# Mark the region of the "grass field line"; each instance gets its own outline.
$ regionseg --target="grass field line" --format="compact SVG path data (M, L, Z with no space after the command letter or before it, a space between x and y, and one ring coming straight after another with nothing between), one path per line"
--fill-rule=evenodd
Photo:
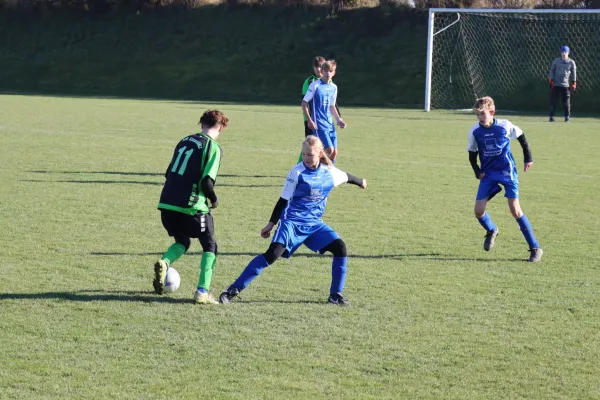
M141 140L136 136L108 135L106 134L93 134L81 132L72 132L59 130L36 128L29 128L28 130L33 133L73 135L84 136L90 136L114 139L131 140ZM462 169L471 167L468 165L460 165L448 163L443 163L423 161L407 160L400 160L393 158L378 157L376 161L381 161L387 163L405 164L447 168L458 168ZM531 174L537 174L592 179L598 178L598 175L579 174L549 171L530 171ZM291 154L296 152L290 150L268 149L257 147L240 146L234 145L229 145L228 148L233 149L254 150L272 153ZM144 138L146 142L167 143L172 143L172 139L152 139ZM372 161L371 157L356 155L344 156L344 157L361 160ZM15 128L5 125L0 125L0 129L9 128Z

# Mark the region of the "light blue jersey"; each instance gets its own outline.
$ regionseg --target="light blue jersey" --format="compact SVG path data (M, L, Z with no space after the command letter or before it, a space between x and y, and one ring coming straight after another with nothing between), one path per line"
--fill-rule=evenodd
M523 131L509 121L504 119L494 119L493 124L487 128L478 123L472 127L469 133L467 150L471 152L479 152L479 156L481 165L481 169L488 177L508 178L513 181L518 181L518 177L517 168L510 147L510 140L515 139L522 135Z
M281 194L281 198L288 200L288 204L282 211L280 218L282 222L288 221L305 225L318 224L322 223L321 219L326 207L327 197L330 191L335 187L347 182L349 176L344 172L332 166L330 167L321 163L317 169L313 169L307 168L302 161L292 168L289 173Z
M313 119L317 126L317 131L324 132L335 132L335 128L333 118L330 109L330 107L335 105L337 100L337 86L333 83L325 83L319 79L311 84L303 100L309 103L312 101L312 113Z

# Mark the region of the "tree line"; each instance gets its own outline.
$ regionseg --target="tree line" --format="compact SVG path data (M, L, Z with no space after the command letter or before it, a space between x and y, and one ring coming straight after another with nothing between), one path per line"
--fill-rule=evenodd
M401 7L419 9L440 8L485 8L500 9L504 8L519 9L547 8L552 9L600 9L600 0L0 0L0 10L28 10L32 11L71 10L99 13L114 11L141 11L159 8L193 9L205 6L250 7L272 6L283 7L321 7L330 9L334 14L342 11L365 7Z

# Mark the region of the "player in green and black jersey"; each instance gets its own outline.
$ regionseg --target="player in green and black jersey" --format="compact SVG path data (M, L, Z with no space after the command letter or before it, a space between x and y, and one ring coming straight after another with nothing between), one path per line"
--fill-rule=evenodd
M216 140L221 132L228 124L228 118L218 110L210 110L203 113L199 123L203 132L183 138L175 148L173 156L165 174L166 179L157 208L161 211L162 224L175 241L163 256L154 266L155 276L153 283L156 294L164 294L166 272L169 266L185 253L190 248L190 238L198 238L203 248L198 286L194 298L196 303L213 304L219 303L208 292L216 260L217 246L214 236L214 224L210 209L217 208L218 202L214 187L222 157L222 151Z

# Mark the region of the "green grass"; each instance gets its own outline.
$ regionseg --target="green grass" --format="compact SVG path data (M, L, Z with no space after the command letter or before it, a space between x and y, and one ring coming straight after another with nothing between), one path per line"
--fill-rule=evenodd
M502 197L495 199L488 209L502 231L492 253L482 251L483 233L472 214L476 185L465 150L468 130L476 120L471 114L348 108L342 110L349 127L340 133L340 168L370 180L366 192L349 185L334 190L324 219L344 237L351 254L346 292L353 306L344 308L325 305L330 279L330 257L315 257L307 249L270 267L230 306L193 306L192 293L198 278L200 247L197 242L175 265L182 277L182 288L163 298L151 293L152 264L171 243L162 227L156 206L167 164L178 139L197 130L196 122L209 103L1 96L0 101L0 394L1 399L372 399L587 399L600 398L600 304L600 205L600 120L579 117L570 124L548 124L545 117L514 115L508 118L525 130L536 161L532 171L521 174L521 203L546 253L542 264L526 264L527 246ZM297 158L303 130L299 107L218 105L232 121L220 140L225 154L216 188L221 206L214 212L220 253L212 285L217 293L234 280L254 254L263 252L269 244L257 234L268 220L288 170ZM522 156L517 143L512 146L518 161Z

